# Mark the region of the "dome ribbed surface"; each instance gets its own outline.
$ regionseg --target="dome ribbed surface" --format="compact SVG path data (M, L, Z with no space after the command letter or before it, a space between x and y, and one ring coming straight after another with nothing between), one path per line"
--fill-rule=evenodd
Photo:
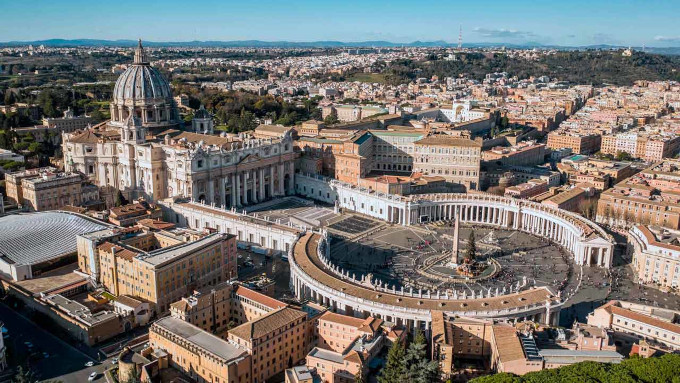
M151 99L168 98L172 98L172 93L169 84L158 70L148 65L131 65L118 79L115 85L113 94L114 102L118 103L122 101L132 100L141 101Z

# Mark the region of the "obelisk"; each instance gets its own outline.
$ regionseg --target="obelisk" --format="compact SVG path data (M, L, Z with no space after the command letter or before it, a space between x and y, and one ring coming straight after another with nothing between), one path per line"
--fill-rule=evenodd
M459 216L458 213L455 218L454 225L453 242L451 262L454 266L459 264L458 252L459 240L459 231L460 227Z

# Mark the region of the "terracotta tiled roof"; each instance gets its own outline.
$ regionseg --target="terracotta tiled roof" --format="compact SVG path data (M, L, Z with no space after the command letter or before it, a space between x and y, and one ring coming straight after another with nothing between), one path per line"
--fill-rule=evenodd
M241 325L229 331L229 334L250 342L253 339L258 339L274 332L290 323L302 318L306 317L306 313L295 309L284 307L269 313L259 318Z
M364 324L364 320L359 318L338 314L328 311L327 310L318 320L323 320L340 324L354 327L358 328Z
M666 330L680 335L680 325L664 321L653 317L620 307L617 303L606 307L607 311L615 315L617 315L646 324L652 326Z
M415 142L416 145L448 146L476 147L482 148L481 142L476 141L464 138L455 137L451 137L446 135L436 135L432 136L426 137Z
M493 335L498 352L498 356L501 363L505 363L517 360L524 360L525 357L523 349L514 327L503 325L493 326Z
M234 291L234 293L243 297L250 299L272 309L277 309L288 306L286 304L273 298L240 285L237 285Z
M135 204L130 204L112 208L110 209L110 213L115 216L119 216L124 214L137 213L141 213L146 212L146 207L139 203L133 203Z
M98 250L110 253L115 249L115 256L129 261L133 258L139 254L114 244L110 242L105 242L98 246Z
M98 142L99 141L99 137L91 130L87 129L81 133L77 135L72 136L69 142L82 144L83 143L91 143L93 144Z

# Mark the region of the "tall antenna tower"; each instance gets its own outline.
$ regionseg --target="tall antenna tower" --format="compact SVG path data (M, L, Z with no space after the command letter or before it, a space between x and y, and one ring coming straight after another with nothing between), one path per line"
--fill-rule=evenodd
M458 50L461 50L462 48L462 25L461 25L459 30L458 45Z

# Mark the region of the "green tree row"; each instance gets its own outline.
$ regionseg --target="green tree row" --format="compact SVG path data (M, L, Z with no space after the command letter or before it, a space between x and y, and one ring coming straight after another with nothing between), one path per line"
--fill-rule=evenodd
M532 372L522 376L506 373L501 373L477 378L470 381L472 383L558 383L570 382L579 383L583 382L624 383L680 383L680 355L674 354L667 354L660 357L646 358L635 357L625 360L619 364L588 362L583 362L559 368Z

